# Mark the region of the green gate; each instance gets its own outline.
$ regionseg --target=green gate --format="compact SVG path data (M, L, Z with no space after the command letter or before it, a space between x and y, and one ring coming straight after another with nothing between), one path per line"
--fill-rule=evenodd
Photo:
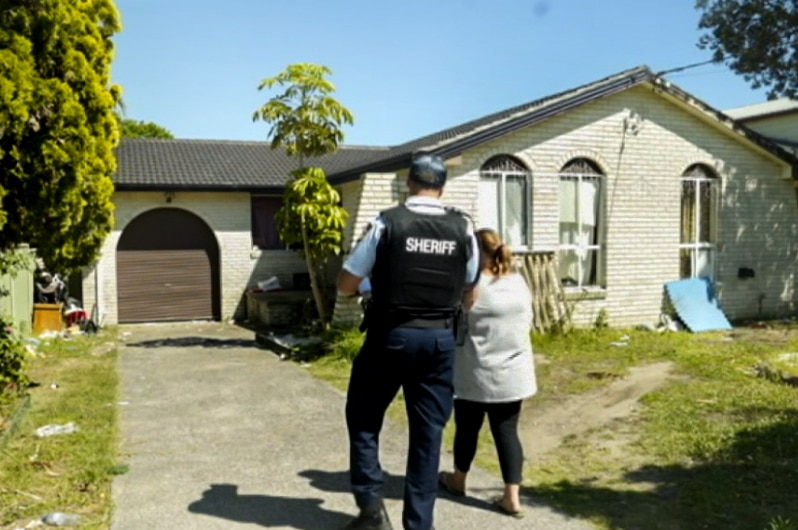
M10 317L16 329L23 334L29 334L31 330L34 298L34 262L32 258L29 262L30 267L17 271L15 275L8 274L0 276L0 315ZM29 250L22 250L28 252L33 253Z

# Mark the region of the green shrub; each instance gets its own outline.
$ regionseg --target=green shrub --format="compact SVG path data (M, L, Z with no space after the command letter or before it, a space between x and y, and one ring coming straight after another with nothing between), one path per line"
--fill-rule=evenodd
M779 516L774 519L770 521L769 525L766 530L794 530L798 529L798 525L792 523L790 519L785 519Z
M609 314L605 307L599 310L599 311L596 317L593 325L594 329L605 329L609 327Z
M27 353L21 339L8 321L0 316L0 404L14 399L23 393L27 389L29 382L27 374Z
M364 334L355 328L333 328L322 333L319 337L319 341L301 347L300 352L300 357L306 360L317 359L322 357L339 360L346 360L351 361L358 353L363 343L364 338Z

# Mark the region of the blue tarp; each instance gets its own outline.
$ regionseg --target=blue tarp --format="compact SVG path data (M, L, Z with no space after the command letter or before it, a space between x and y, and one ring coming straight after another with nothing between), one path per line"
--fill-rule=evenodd
M695 332L732 329L731 324L718 306L710 280L706 278L693 278L665 283L666 292L679 318L690 331Z

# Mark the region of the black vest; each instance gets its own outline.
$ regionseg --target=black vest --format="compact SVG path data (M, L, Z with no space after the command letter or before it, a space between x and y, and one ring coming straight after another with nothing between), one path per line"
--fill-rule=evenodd
M378 246L375 264L372 273L372 295L375 311L410 318L441 318L451 316L460 305L465 283L466 268L471 252L467 221L463 214L448 209L441 215L418 214L401 205L380 213L385 227Z

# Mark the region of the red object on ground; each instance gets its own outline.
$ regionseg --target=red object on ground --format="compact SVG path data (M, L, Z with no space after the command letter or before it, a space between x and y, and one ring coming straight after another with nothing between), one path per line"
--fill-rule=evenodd
M68 326L74 325L84 321L88 319L87 311L81 309L77 309L65 313L65 318Z

